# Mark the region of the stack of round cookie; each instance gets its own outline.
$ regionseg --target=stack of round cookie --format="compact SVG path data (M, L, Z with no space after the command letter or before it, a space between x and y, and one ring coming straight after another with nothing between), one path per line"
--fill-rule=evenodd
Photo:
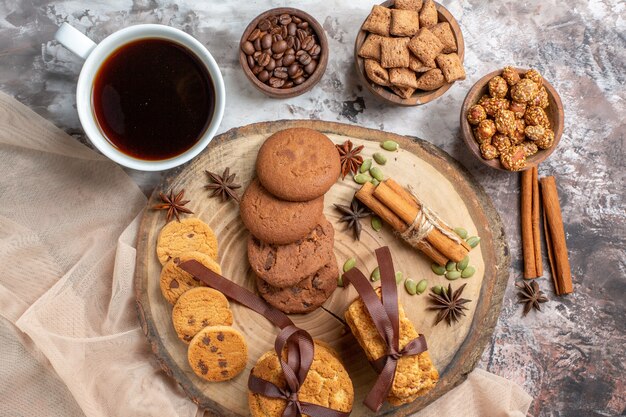
M251 233L248 243L248 259L257 277L257 287L262 297L270 304L286 313L305 313L314 310L325 302L337 286L338 269L334 255L334 228L323 215L324 195L339 177L340 169L339 155L332 141L320 132L304 128L294 128L278 132L269 137L260 148L256 164L257 179L253 180L244 193L240 206L241 218Z

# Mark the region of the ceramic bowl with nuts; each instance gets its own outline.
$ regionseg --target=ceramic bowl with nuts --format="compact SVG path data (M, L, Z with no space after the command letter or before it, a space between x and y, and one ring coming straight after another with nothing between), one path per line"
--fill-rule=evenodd
M240 63L245 74L255 87L272 98L285 98L297 96L311 89L321 78L325 71L328 60L328 42L323 28L312 16L300 10L292 8L277 8L266 11L254 19L245 30L240 41Z
M537 165L548 157L555 150L563 131L563 107L559 95L549 82L548 83L536 69L521 69L508 66L503 69L492 72L480 79L467 94L462 107L460 118L463 139L474 155L484 164L500 170L513 171L521 171Z

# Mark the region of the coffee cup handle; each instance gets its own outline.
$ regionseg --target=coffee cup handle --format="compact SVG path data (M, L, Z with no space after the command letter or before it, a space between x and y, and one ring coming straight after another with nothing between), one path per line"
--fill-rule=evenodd
M97 44L88 37L72 26L67 23L63 23L57 31L54 38L66 48L83 59L86 59Z

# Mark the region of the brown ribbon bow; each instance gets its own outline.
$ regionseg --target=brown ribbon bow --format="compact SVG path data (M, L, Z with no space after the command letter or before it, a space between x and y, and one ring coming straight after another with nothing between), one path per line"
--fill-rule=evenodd
M313 361L314 351L313 339L309 333L295 326L288 316L268 304L253 293L207 268L198 261L190 260L177 265L182 269L210 287L214 288L233 300L259 313L281 329L275 343L275 350L279 359L287 385L284 389L279 387L268 381L259 378L250 373L248 387L251 391L271 398L280 398L285 400L287 404L282 417L300 417L304 414L313 417L348 417L351 412L343 412L318 405L300 401L298 397L299 390L306 378ZM287 362L283 361L282 352L287 347Z
M388 247L382 247L376 250L376 254L379 266L381 279L382 301L376 294L368 280L359 269L354 268L343 274L344 282L351 283L359 294L379 334L385 342L387 350L383 356L372 363L379 375L374 385L363 402L367 407L376 412L380 409L391 388L395 374L397 362L401 357L409 355L416 355L427 350L427 344L423 334L411 341L403 348L399 349L399 320L397 286L391 253Z

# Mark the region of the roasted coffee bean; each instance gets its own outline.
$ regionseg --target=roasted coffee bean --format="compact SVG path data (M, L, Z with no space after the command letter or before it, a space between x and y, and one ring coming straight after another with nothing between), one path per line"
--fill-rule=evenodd
M252 42L261 36L261 30L257 28L256 27L251 33L248 38L248 41Z
M253 56L256 62L257 59L258 61L258 59L262 53L261 51L257 51L255 52L254 52Z
M285 79L289 77L287 68L283 67L278 67L274 69L273 73L274 77L282 79Z
M257 60L258 65L259 65L262 67L264 67L270 63L271 58L270 54L264 52L264 53L261 54Z
M288 36L289 35L288 30L286 26L282 26L281 31L281 33L280 33L283 39L286 39Z
M254 75L258 75L263 69L262 67L257 65L252 68L252 72Z
M247 56L247 62L250 69L252 69L253 68L255 64L255 60L254 60L253 56Z
M288 73L290 77L295 78L295 75L300 67L301 66L296 63L292 63L288 68Z
M279 16L279 23L282 25L287 25L291 23L292 21L292 17L288 14L283 14Z
M261 43L261 38L257 38L253 43L254 47L256 51L260 51L262 50Z
M295 37L294 40L294 44L293 48L296 52L297 51L301 50L301 42L299 38L297 37Z
M275 53L284 53L286 49L288 49L286 41L281 39L282 40L278 41L272 45L272 51Z
M289 23L287 27L288 33L291 36L295 36L297 31L297 27L296 23L292 22L290 23Z
M277 26L279 21L278 18L278 16L271 16L269 19L272 26Z
M302 19L297 16L292 16L292 21L297 24L303 21L302 20Z
M254 54L255 50L254 45L249 41L245 41L242 46L242 50L246 55L250 55Z
M297 32L297 37L301 42L308 36L307 32L301 29L298 29Z
M315 42L312 36L308 36L302 41L301 45L303 50L309 51L315 46Z
M283 58L283 62L282 62L284 66L289 66L294 63L296 59L295 54L285 54Z
M287 88L292 88L294 86L294 82L292 81L286 81L282 88L286 89Z
M265 82L269 80L270 76L270 73L266 70L264 70L260 72L257 77L261 82Z
M268 34L265 34L261 39L261 46L263 50L271 48L272 44L272 35Z
M268 19L264 19L257 25L258 29L262 31L266 31L270 29L272 25Z
M279 54L274 54L271 56L275 59L282 59L284 55L284 53L277 53Z
M298 24L298 28L303 29L307 28L309 27L309 23L305 21L303 21Z
M273 77L272 76L269 80L269 85L274 88L280 88L284 85L285 81L285 80L279 78Z
M304 66L304 71L309 74L312 74L315 70L317 66L317 61L313 60L310 60L312 61L308 64Z
M321 46L317 44L316 44L309 50L309 54L314 58L319 56L321 52Z
M312 60L309 54L307 53L306 53L299 56L298 61L303 65L308 65L311 61Z
M301 76L302 77L295 78L293 81L295 85L299 85L303 83L305 80L305 78Z
M290 48L285 51L285 55L295 55L295 50L292 48Z
M281 59L276 60L276 67L284 66L284 58L279 58Z
M273 44L277 42L282 41L284 38L279 34L276 34L272 35L272 44Z
M294 38L293 36L289 36L286 41L287 42L287 46L289 49L293 49L294 43Z

